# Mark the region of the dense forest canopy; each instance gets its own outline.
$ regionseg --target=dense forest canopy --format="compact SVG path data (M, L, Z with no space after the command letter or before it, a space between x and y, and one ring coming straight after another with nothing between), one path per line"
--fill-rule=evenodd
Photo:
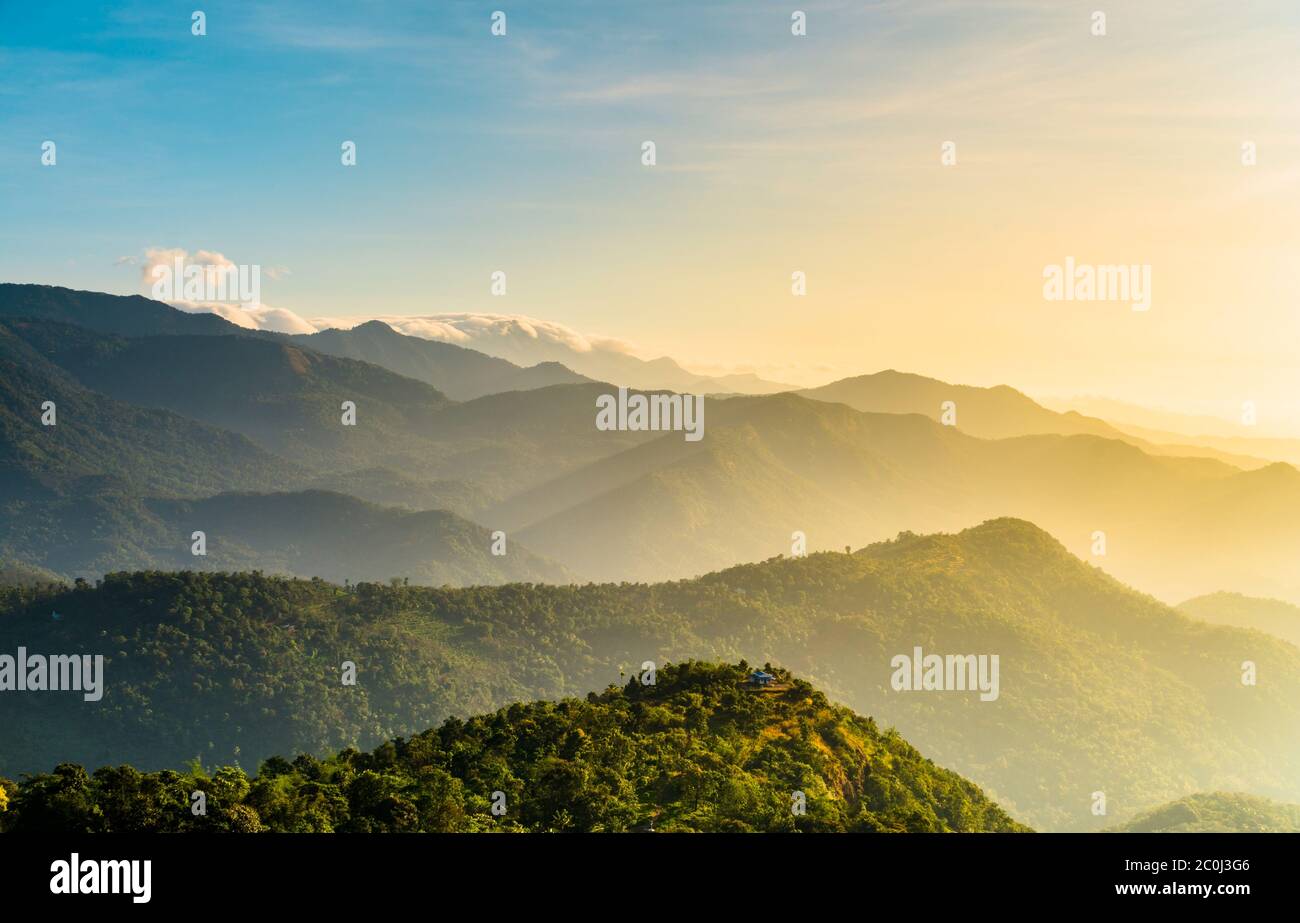
M328 754L348 747L371 748L384 740L521 701L587 695L650 661L663 664L692 658L779 663L812 681L831 698L896 729L932 759L974 781L1018 818L1039 829L1095 829L1193 790L1244 789L1283 800L1300 798L1300 735L1283 732L1300 726L1300 652L1257 632L1200 624L1112 580L1027 523L1003 519L957 535L907 536L851 554L826 553L733 568L695 580L661 584L511 585L459 589L281 579L256 574L166 573L110 574L95 586L10 588L0 600L0 651L103 653L107 693L97 704L66 695L0 694L0 716L8 744L0 753L0 774L12 777L70 761L92 766L126 763L148 770L174 768L197 756L208 764L254 766L274 753ZM1002 692L995 702L959 694L906 694L890 688L890 658L915 646L942 653L999 654ZM1091 792L1106 791L1110 817L1092 815ZM342 662L357 664L357 685L340 685ZM1243 686L1241 664L1255 663L1259 684Z
M92 773L70 763L15 783L0 779L0 829L16 832L265 831L312 832L601 831L1007 832L1025 830L970 782L924 758L899 735L830 702L809 684L767 664L778 682L771 691L750 688L748 664L724 665L691 662L666 666L582 699L521 703L386 743L366 754L350 749L326 758L267 759L253 779L233 765L207 772L197 761L188 770L142 773L130 766L106 767Z

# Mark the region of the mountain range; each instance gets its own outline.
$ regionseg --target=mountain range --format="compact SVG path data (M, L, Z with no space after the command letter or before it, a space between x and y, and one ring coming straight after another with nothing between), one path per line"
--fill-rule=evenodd
M277 752L330 754L522 701L581 696L658 664L698 658L780 664L815 683L829 698L896 730L931 759L977 784L1014 817L1040 830L1091 830L1196 791L1233 790L1294 802L1300 795L1300 649L1257 631L1201 623L1124 586L1068 552L1043 531L1021 520L996 520L955 535L908 535L852 553L828 552L734 567L693 580L659 584L513 585L454 589L365 583L348 587L248 573L117 573L89 586L13 588L0 595L0 651L103 653L107 692L98 704L74 695L0 696L0 719L10 743L0 755L0 776L45 770L59 762L166 769L193 759L253 766ZM943 655L998 655L1000 666L997 698L961 691L910 692L896 688L894 659L916 650ZM339 684L344 661L357 665L357 686ZM1243 662L1255 664L1257 683L1243 684ZM1107 799L1107 815L1091 812L1098 791Z
M452 344L400 334L381 321L370 321L346 330L329 329L313 334L292 336L293 341L312 350L329 355L365 361L413 379L427 383L454 400L467 400L493 393L529 390L556 384L571 384L590 380L557 362L543 362L525 367Z
M1262 457L1226 450L1194 437L1171 433L1147 432L1148 438L1142 438L1129 428L1115 426L1105 420L1068 410L1061 412L1048 409L1026 395L1006 385L989 388L958 385L918 375L889 370L840 380L818 388L806 389L797 393L814 399L845 404L859 411L881 413L918 413L942 421L946 404L952 404L953 425L969 434L988 439L1000 439L1039 434L1090 435L1127 442L1152 455L1213 458L1243 469L1259 468L1279 459L1267 452Z
M522 366L560 364L594 380L617 382L632 388L707 394L738 393L762 394L790 390L792 386L764 379L752 373L709 375L690 372L669 356L646 360L633 355L624 344L586 337L562 325L518 315L492 314L444 314L429 316L382 316L378 319L411 338L469 347Z
M1300 474L1288 465L1135 439L1099 419L1048 410L1012 388L970 388L894 371L864 376L805 392L707 398L706 439L687 443L680 434L596 429L595 400L613 388L557 368L522 368L453 345L404 336L380 324L297 337L246 331L211 315L186 314L152 301L34 286L0 286L0 340L10 372L4 384L6 491L17 505L0 512L0 550L38 565L153 567L168 556L136 551L158 541L133 534L132 517L152 498L200 499L222 493L312 492L307 502L341 492L375 504L416 511L445 510L488 531L507 531L511 548L529 549L579 578L654 580L685 577L791 550L857 547L908 530L953 530L1006 514L1030 519L1117 576L1170 602L1224 590L1297 601L1300 583L1289 563L1300 549ZM74 544L76 532L50 532L50 540L23 547L53 490L67 503L51 522L65 521L77 497L133 496L94 518L98 545L122 549L116 558L51 550L51 540ZM300 575L382 579L371 570L341 575L324 550L316 567L309 552L292 556ZM61 407L59 427L40 427L38 407L53 397ZM470 395L489 387L508 388L462 401L448 396L433 381ZM481 573L479 562L460 562L450 572ZM346 406L355 407L355 427L342 424ZM401 547L410 537L396 535L379 547Z
M1195 792L1222 790L1297 800L1300 652L1287 640L1285 612L1220 592L1300 600L1300 472L1283 463L1235 463L1218 452L1145 443L1099 419L1048 410L1012 388L969 388L890 371L806 392L706 397L703 436L596 427L596 401L624 382L591 381L560 367L520 367L458 347L404 336L382 325L293 337L248 330L146 300L31 286L0 287L0 557L12 579L0 641L106 653L115 682L104 706L72 709L49 697L0 715L15 740L3 772L36 771L62 760L162 769L190 758L257 761L277 752L333 753L517 702L587 694L646 661L767 660L806 675L835 699L883 721L1038 829L1098 829L1108 822L1090 811L1092 792L1107 792L1112 816L1128 816ZM889 658L917 649L1001 657L1002 691L995 699L902 694L890 685ZM340 699L333 673L347 659L368 678L364 693ZM1190 599L1180 612L1109 577L1173 602ZM76 576L91 582L61 589L48 581ZM1257 685L1242 684L1244 662L1257 670Z
M491 507L492 519L520 532L522 540L584 575L604 579L679 577L791 550L797 531L817 550L862 545L907 530L951 530L1004 514L1030 519L1123 579L1171 601L1227 587L1286 599L1300 598L1300 581L1286 563L1300 548L1300 472L1282 463L1245 471L1213 459L1149 454L1125 441L1090 435L1038 434L999 439L978 438L919 414L861 413L847 406L790 395L739 397L708 403L706 440L689 444L673 433L596 461Z

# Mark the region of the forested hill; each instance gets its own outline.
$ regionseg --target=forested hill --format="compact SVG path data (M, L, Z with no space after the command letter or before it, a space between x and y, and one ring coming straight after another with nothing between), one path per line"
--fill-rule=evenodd
M1127 822L1112 829L1118 832L1160 833L1223 832L1252 832L1259 833L1300 832L1300 804L1283 804L1265 798L1239 793L1213 792L1192 795L1141 813Z
M1217 592L1185 601L1178 606L1179 610L1196 619L1212 623L1260 630L1300 646L1300 607L1275 599L1257 598L1229 592Z
M1293 802L1300 793L1300 650L1259 632L1199 623L1123 585L1069 554L1051 536L1023 521L997 520L955 535L910 535L850 553L823 553L731 568L699 579L662 584L508 585L458 589L277 579L253 573L144 573L108 575L98 586L14 588L0 598L0 653L103 653L106 691L98 703L70 694L0 692L0 776L47 769L65 760L92 766L127 763L149 770L173 768L198 755L207 763L252 766L274 753L330 753L349 746L372 747L384 740L515 702L588 694L647 662L770 660L806 677L832 699L895 729L934 760L972 780L1019 819L1038 829L1096 829L1194 791L1237 790ZM993 701L968 692L899 692L892 687L892 659L921 646L926 654L999 656L1001 688ZM1092 814L1091 792L1106 792L1110 817ZM357 664L357 686L340 685L343 661Z
M269 759L251 781L239 768L143 774L128 766L101 769L92 775L71 763L18 784L0 781L0 828L12 832L98 832L203 830L329 832L458 831L780 831L955 832L1025 830L970 782L926 759L895 732L881 732L873 721L831 704L809 684L777 669L773 690L748 688L749 667L690 662L645 673L583 700L521 703L384 744L368 754L349 749L329 758ZM194 791L205 792L205 814L190 810Z

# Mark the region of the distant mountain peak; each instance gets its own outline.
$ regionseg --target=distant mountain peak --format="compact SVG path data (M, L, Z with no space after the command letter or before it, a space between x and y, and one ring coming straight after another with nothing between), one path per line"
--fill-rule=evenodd
M403 336L388 324L381 320L376 319L367 321L350 328L351 332L370 332L382 334L390 334L394 336ZM341 328L329 328L332 329L343 329Z

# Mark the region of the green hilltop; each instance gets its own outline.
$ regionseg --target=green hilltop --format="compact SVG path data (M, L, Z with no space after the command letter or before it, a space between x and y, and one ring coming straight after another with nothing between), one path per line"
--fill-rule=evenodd
M831 704L809 684L774 669L778 686L770 692L748 688L749 667L687 662L640 676L582 699L521 703L385 743L367 754L349 749L326 758L268 759L252 780L236 767L143 773L128 766L87 771L69 763L17 783L0 781L0 829L12 832L271 831L312 832L604 831L723 832L1005 832L1026 831L972 783L930 762L893 731L881 732L873 721ZM206 793L205 815L194 815L190 798L195 790Z

